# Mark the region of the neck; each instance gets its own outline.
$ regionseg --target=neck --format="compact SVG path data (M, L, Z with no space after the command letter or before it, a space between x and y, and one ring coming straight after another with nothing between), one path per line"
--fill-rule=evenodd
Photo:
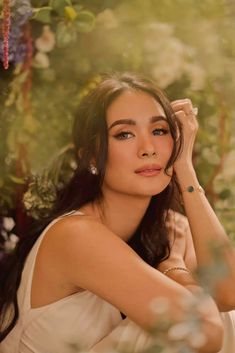
M103 200L99 203L96 203L94 207L98 210L98 216L103 224L105 224L108 228L125 241L128 241L134 233L138 227L146 211L152 197L142 197L130 195L125 195L109 191L106 190Z

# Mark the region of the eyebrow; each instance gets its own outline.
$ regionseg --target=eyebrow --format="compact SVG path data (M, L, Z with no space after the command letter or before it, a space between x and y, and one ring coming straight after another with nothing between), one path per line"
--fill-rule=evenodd
M124 125L122 124L129 125L136 125L136 121L132 119L120 119L115 121L109 126L108 130L109 130L113 127L117 125ZM152 116L149 120L150 123L154 123L160 121L166 121L167 123L167 120L165 116Z

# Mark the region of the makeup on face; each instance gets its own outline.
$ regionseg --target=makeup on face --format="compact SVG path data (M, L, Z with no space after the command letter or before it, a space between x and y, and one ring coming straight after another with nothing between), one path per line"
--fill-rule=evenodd
M134 126L137 125L136 120L132 119L119 119L115 121L108 127L108 131L110 131L114 126L119 125L130 125ZM163 121L164 121L168 124L167 120L165 116L154 116L149 119L149 123L152 124L156 122Z
M134 133L132 127L138 127L138 122L134 119L118 119L113 122L108 129L110 131L115 127L121 127L118 129L119 128L114 129L118 131L112 136L119 140L126 140L134 136ZM150 128L153 124L153 128L152 132L154 136L160 136L168 134L170 132L168 123L166 117L162 116L154 116L150 118L149 117L149 122Z

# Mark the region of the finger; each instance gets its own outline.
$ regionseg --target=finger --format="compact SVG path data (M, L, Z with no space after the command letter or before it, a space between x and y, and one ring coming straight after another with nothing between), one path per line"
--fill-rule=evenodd
M198 130L198 122L195 116L195 115L190 114L186 114L184 111L180 110L180 111L175 112L175 115L179 120L182 125L185 126L185 124L189 126L192 131Z
M188 115L189 114L193 113L193 106L191 101L187 99L184 100L178 101L177 101L171 104L172 108L175 112L181 110L185 111Z
M185 99L180 99L172 101L171 102L170 104L173 106L179 104L186 104L184 103L192 104L192 101L188 98L183 98Z
M184 111L186 115L193 117L197 117L198 112L198 108L196 107L185 105L181 106L183 105L178 105L173 108L175 114L176 113L182 111Z
M176 105L172 106L172 110L173 108L174 112L182 110L183 111L187 114L189 114L193 111L193 107L192 104L186 103L177 103L179 104L174 104Z

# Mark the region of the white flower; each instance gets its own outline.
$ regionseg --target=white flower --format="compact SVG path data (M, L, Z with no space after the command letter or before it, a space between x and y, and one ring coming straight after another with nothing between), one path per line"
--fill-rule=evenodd
M48 25L44 25L46 26L43 26L43 32L41 36L35 40L35 47L41 52L46 53L52 51L55 45L55 36Z
M6 231L11 231L13 228L15 224L14 220L10 217L4 217L3 220L3 226Z
M33 67L40 68L48 68L50 65L50 61L48 55L44 53L39 51L39 52L36 53L33 60Z
M205 334L201 331L194 331L187 340L192 347L196 349L198 349L202 347L202 346L206 344L207 340L207 338Z
M77 163L75 161L71 161L70 163L70 167L74 170L76 170L77 166Z
M166 24L156 22L144 27L144 31L146 38L144 44L145 53L146 61L147 65L152 68L151 73L158 83L162 88L165 88L174 82L181 78L185 70L185 64L187 61L188 52L189 50L187 46L177 38L174 35L174 30L173 26Z
M211 147L207 147L202 150L201 155L201 156L209 162L210 160L210 164L213 165L217 165L220 161L220 155L219 157L217 150L216 152L217 146L213 146L211 149Z
M144 24L145 30L145 31L149 31L147 33L150 35L154 36L155 39L157 35L159 38L166 37L170 37L173 35L174 29L173 25L172 25L168 23L157 22L153 22L145 25Z
M201 67L199 65L195 64L188 63L185 67L185 70L189 77L191 81L191 89L194 90L199 90L203 89L205 83L206 75L205 70Z
M179 323L174 325L170 328L168 332L168 336L170 339L175 341L182 340L189 336L192 332L192 328L188 321L183 323Z
M97 15L96 22L102 25L107 29L112 29L117 28L119 24L118 21L113 12L111 9L105 9L105 10L101 12Z
M5 241L6 240L8 239L8 235L6 231L4 230L1 231L1 235Z
M155 298L155 299L151 301L150 306L151 310L156 314L165 314L169 309L169 300L167 298L163 297L158 297L160 298Z
M5 241L4 246L6 252L10 252L14 249L16 245L19 240L19 239L16 235L12 233L13 234L10 234L9 238Z
M223 172L223 177L227 179L227 181L230 177L232 179L234 177L234 173L235 157L234 150L233 150L227 154L225 162L225 164L222 174Z

